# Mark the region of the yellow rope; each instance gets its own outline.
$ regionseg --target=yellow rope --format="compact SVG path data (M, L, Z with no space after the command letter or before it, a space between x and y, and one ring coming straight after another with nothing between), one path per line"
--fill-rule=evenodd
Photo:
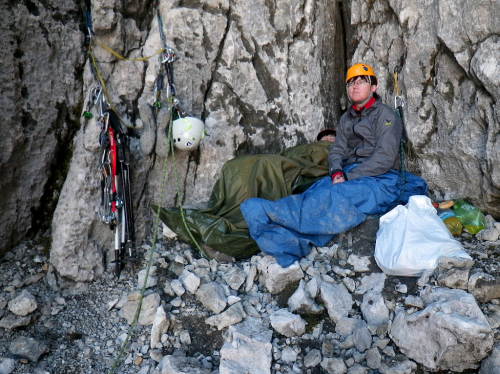
M122 56L113 50L109 47L102 43L94 40L93 44L96 44L100 46L116 57L122 60L135 62L148 60L149 59L161 53L166 51L165 47L160 49L152 55L150 56L139 58L129 59L131 58L126 58Z

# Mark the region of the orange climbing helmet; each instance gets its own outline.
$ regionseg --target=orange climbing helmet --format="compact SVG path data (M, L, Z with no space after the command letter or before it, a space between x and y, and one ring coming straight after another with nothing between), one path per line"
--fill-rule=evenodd
M374 78L374 83L370 83L376 85L378 81L372 67L368 65L363 63L359 63L352 66L348 69L346 76L346 83L351 79L354 77L361 76L370 76Z

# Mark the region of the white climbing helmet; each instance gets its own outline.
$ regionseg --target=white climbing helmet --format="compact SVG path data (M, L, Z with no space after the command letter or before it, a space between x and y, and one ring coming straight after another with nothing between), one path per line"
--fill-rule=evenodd
M193 117L185 117L183 118L179 118L173 121L172 126L173 126L172 131L174 144L177 149L190 151L197 149L201 141L205 135L204 122L197 118Z

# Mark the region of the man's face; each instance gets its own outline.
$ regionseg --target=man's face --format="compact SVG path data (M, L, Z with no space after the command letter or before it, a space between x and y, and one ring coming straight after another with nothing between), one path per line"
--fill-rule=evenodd
M370 94L375 92L377 86L371 85L368 81L367 77L363 76L359 76L351 79L347 84L347 92L350 99L353 104L357 105L365 102L369 98Z

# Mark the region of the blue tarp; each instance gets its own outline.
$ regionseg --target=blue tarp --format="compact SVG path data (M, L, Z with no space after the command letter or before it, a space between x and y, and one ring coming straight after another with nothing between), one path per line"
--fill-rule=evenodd
M251 236L257 243L263 253L274 256L281 267L287 267L310 252L312 246L325 246L334 236L356 226L365 220L368 215L382 214L400 203L406 203L411 195L425 195L427 191L426 183L422 179L407 172L405 174L404 194L400 201L402 180L398 171L391 170L385 174L374 177L365 177L333 185L329 176L320 179L302 194L289 196L273 202L260 198L251 198L242 203L240 208L248 227ZM350 165L345 171L346 173L358 165Z

